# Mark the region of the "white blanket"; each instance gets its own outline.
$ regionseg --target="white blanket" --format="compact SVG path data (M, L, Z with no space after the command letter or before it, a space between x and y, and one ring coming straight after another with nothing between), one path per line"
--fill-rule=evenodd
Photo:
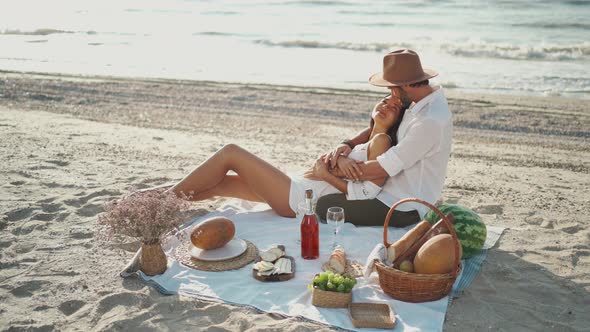
M141 273L140 277L163 292L171 294L178 293L255 307L266 312L274 312L291 316L299 316L315 321L351 330L357 330L352 324L346 309L317 308L311 304L311 293L307 286L315 274L321 271L321 266L328 258L331 252L332 230L330 225L320 224L320 258L316 260L305 260L301 258L298 241L300 237L299 227L300 219L281 218L269 209L267 205L244 206L247 202L233 201L236 205L226 205L221 209L192 221L194 225L205 219L215 216L225 216L233 220L236 226L236 237L249 240L261 250L267 249L273 244L283 244L286 248L286 253L296 259L296 277L286 282L263 283L252 278L252 263L238 270L219 272L205 272L186 267L171 259L167 271L162 275L149 277ZM441 331L449 300L448 296L437 301L415 304L395 300L384 294L379 286L377 273L375 271L368 279L361 278L353 290L353 302L387 302L396 314L396 331ZM339 238L349 258L364 263L372 249L382 241L383 227L357 227L347 223L342 228ZM390 243L399 238L408 230L390 228L389 234ZM168 253L179 244L177 238L171 237L164 242L164 250ZM189 232L192 227L187 227L184 232ZM362 331L370 331L373 329L362 329Z

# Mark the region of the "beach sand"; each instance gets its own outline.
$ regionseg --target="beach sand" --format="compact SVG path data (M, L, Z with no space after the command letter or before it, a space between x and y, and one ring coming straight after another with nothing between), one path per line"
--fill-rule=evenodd
M95 239L96 221L104 203L127 192L131 187L143 188L177 180L226 143L236 143L287 171L295 171L310 166L314 158L368 125L369 109L383 95L372 92L293 87L162 80L142 80L11 73L0 73L0 331L93 330L313 331L332 330L322 325L260 312L254 309L178 296L166 296L134 279L124 280L117 275L137 248L136 242L113 245ZM443 198L447 202L458 203L476 210L487 224L507 227L497 246L491 250L477 279L449 308L444 331L581 331L590 327L590 219L584 216L590 209L590 112L587 101L568 99L478 95L459 95L447 90L455 125L454 142ZM190 214L201 215L223 204L223 199L194 203Z

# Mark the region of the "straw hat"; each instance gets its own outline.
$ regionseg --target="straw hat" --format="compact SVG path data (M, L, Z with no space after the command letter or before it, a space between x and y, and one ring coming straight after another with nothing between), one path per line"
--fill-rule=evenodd
M407 85L429 79L438 75L438 72L430 69L423 69L418 55L415 51L407 49L402 49L400 50L394 51L384 56L383 61L383 71L372 75L369 79L369 83L373 85L386 87Z

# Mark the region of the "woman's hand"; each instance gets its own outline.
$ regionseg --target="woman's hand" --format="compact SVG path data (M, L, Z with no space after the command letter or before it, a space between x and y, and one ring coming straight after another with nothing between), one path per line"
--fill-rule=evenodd
M339 158L337 165L340 170L344 175L345 177L350 179L357 180L357 182L362 174L361 168L360 170L359 162L352 159L346 158Z
M352 150L350 146L342 143L338 145L335 149L324 156L324 158L327 164L329 161L330 168L335 168L339 159L340 155L341 156L347 157L350 153Z
M328 167L328 163L326 163L321 157L316 160L316 162L314 166L314 174L318 176L323 179L325 179L330 176L332 176L330 172Z
M314 174L314 168L309 169L311 170L306 171L303 175L304 178L316 181L320 181L323 179Z
M315 162L313 166L307 171L303 174L303 177L307 179L318 181L320 181L324 179L329 175L330 175L330 171L328 167L327 162L325 162L325 156L320 156Z

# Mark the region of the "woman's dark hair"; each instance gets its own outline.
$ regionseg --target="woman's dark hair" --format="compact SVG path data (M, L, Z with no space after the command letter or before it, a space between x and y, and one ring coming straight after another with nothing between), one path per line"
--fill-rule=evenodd
M392 142L392 146L396 146L398 142L397 135L398 130L405 113L409 106L408 104L405 104L401 106L401 107L398 118L396 120L391 127L387 130L386 134L390 137ZM371 132L374 126L374 120L375 119L371 118L370 125Z

